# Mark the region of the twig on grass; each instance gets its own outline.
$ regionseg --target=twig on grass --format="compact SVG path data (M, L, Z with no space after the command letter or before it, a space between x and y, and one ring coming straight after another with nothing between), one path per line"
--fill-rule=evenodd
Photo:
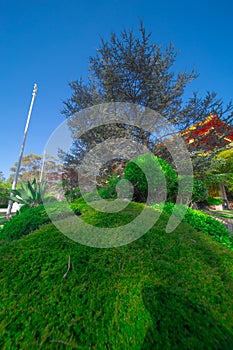
M68 267L66 272L63 277L65 279L66 278L68 273L70 269L70 255L68 258Z
M58 343L73 347L74 348L80 349L80 346L79 346L75 344L66 342L66 341L55 339L51 340L50 342L54 343Z

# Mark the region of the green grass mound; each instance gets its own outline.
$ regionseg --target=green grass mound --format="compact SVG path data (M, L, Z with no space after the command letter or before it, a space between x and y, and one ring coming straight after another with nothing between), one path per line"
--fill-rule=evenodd
M211 216L199 210L195 210L189 207L188 206L185 217L181 221L189 224L198 231L200 231L206 234L211 236L212 238L233 251L233 234L227 230L224 224ZM164 210L162 211L170 216L174 209L174 203L168 202L164 204L152 204L152 208L159 210ZM179 215L179 209L178 211L178 217Z
M7 349L128 349L138 350L143 349L174 350L191 349L213 349L226 350L233 349L233 304L232 300L233 284L233 255L231 251L201 232L196 232L188 223L183 223L172 233L166 235L165 230L168 217L163 213L154 227L138 240L122 247L105 249L88 247L74 242L63 235L51 224L45 225L33 233L19 240L3 245L0 249L2 259L0 267L0 298L1 302L0 317L0 348ZM106 226L109 216L89 208L81 200L80 205L83 219L96 225ZM143 206L132 203L119 215L115 214L115 225L125 224L129 219L127 214L131 213L130 221L141 212ZM68 257L71 268L67 270Z
M40 227L45 224L51 222L51 216L54 221L62 219L71 215L73 212L78 215L81 214L76 204L71 204L60 202L52 203L48 203L45 210L44 206L40 205L35 207L22 207L20 211L17 215L13 216L11 220L4 223L4 225L0 233L0 240L15 240L19 239L23 236L27 235ZM50 215L47 215L49 211Z

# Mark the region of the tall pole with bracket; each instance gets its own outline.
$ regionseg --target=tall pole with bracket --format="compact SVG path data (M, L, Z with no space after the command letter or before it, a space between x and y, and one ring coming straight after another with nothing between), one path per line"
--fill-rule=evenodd
M27 134L31 116L34 103L36 95L38 88L37 84L34 84L34 85L31 102L29 110L25 127L24 131L24 135L22 144L20 152L16 170L13 183L12 186L12 190L16 189L16 186L18 181L19 173L25 145ZM9 200L7 211L6 215L9 219L11 215L12 205L13 207L13 201L11 200ZM12 192L11 195L12 196L13 196Z

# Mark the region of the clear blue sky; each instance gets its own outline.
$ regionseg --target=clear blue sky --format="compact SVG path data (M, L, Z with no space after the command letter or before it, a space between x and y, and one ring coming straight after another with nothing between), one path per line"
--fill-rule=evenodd
M175 68L181 70L195 68L200 76L189 88L187 95L193 90L197 90L204 94L206 90L214 90L227 101L233 98L233 0L212 1L198 0L156 0L152 1L144 0L90 0L39 0L35 1L23 0L0 0L0 109L1 121L0 150L0 170L9 176L9 169L18 158L22 140L24 127L31 98L31 94L34 82L38 84L39 88L33 112L24 154L32 153L41 154L49 136L56 126L62 122L64 117L60 113L63 107L62 101L69 97L71 93L68 82L87 75L88 61L89 56L94 54L101 37L108 38L111 31L119 32L123 27L137 30L141 18L148 31L152 31L154 41L165 45L172 42L179 52Z

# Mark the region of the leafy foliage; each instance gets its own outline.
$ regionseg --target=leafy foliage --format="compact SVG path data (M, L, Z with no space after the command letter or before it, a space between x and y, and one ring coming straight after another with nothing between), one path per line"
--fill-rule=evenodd
M217 174L233 174L233 148L229 148L231 149L226 149L220 152L212 159L211 168L211 172Z
M219 205L223 203L222 199L219 197L208 197L206 200L207 204L210 205Z
M25 183L21 182L21 187L18 189L12 189L11 192L14 196L4 196L8 199L11 200L20 204L25 204L31 206L35 206L43 203L43 202L45 195L46 187L46 183L42 182L38 184L37 185L36 180L35 178L32 182L28 181Z
M7 208L8 206L8 204L6 203L4 204L0 204L0 208Z
M208 190L204 183L200 180L195 178L193 180L193 189L192 198L192 202L203 202L207 199L208 195Z
M65 196L68 201L72 202L77 199L81 197L81 192L79 186L74 186L74 187L70 189L68 185L67 186L68 181L62 181L67 183L63 185L63 189L65 190Z
M117 196L116 187L120 179L116 176L110 176L106 182L105 185L99 187L98 191L100 196L105 199L113 199L117 198Z
M152 155L142 155L127 164L125 170L124 174L124 178L129 181L134 185L134 192L133 199L137 202L144 202L147 200L148 192L148 182L151 187L150 196L149 202L150 200L152 203L155 198L163 198L164 188L164 184L167 190L167 200L175 200L177 192L177 188L178 180L176 172L172 168L171 166L162 159L159 158ZM163 183L165 179L166 183Z
M4 181L0 180L0 204L3 205L7 205L8 201L7 198L6 198L9 193L11 186L10 184Z

